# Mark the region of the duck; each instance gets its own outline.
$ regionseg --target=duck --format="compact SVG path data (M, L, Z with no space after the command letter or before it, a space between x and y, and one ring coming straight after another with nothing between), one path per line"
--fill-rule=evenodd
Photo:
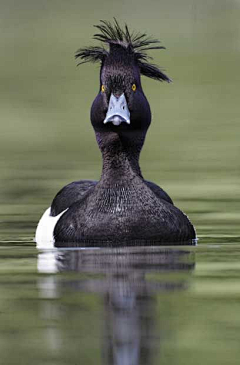
M146 33L138 33L130 32L127 25L121 26L115 18L113 22L102 20L96 25L97 33L92 37L96 40L101 41L101 45L88 47L79 49L75 55L79 65L87 62L100 63L100 80L99 89L91 107L90 116L91 123L95 133L97 143L102 155L102 172L99 181L83 180L72 182L61 189L54 198L51 205L45 212L38 223L35 239L40 248L45 242L50 242L56 247L100 246L104 244L115 246L157 242L159 244L179 244L185 242L193 242L196 238L196 231L186 214L176 207L170 197L163 189L153 182L144 179L139 164L139 158L151 120L151 111L149 103L144 93L141 81L141 75L159 81L171 82L170 78L156 65L150 62L149 50L165 49L158 40L147 36Z

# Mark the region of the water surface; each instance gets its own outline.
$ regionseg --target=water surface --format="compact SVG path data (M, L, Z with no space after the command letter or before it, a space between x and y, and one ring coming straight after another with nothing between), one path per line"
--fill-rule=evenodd
M197 247L190 246L178 247L150 247L66 249L60 249L37 251L31 242L2 242L0 248L0 316L1 320L0 337L1 363L8 364L22 363L27 364L109 364L113 365L168 364L201 364L203 360L210 364L237 364L239 359L240 301L240 252L239 237L219 237L212 238L211 243L202 239Z

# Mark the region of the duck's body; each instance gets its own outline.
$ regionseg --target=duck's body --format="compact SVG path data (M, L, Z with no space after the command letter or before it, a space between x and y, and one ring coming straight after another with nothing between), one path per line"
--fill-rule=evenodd
M143 240L161 242L180 242L190 240L194 235L194 231L187 217L177 208L172 204L158 197L144 180L137 177L125 184L119 184L107 187L100 182L83 195L82 199L75 202L60 218L54 230L54 235L57 246L67 242L83 242L102 241L116 244L133 241Z
M100 181L82 181L74 182L66 186L56 195L51 206L44 219L44 224L48 218L51 222L51 233L56 246L77 245L83 243L100 242L107 242L114 244L143 241L155 241L163 243L190 241L195 238L195 230L185 214L175 207L167 193L154 183L144 180L139 165L139 155L144 142L146 133L151 121L151 114L149 105L141 87L140 78L140 70L145 75L163 80L170 81L161 71L148 64L144 64L139 61L140 53L137 54L138 62L134 52L133 45L116 39L110 41L108 33L107 41L110 45L110 53L102 49L101 60L101 86L100 91L93 103L91 111L91 120L103 159L103 167ZM85 59L89 56L89 49L80 51L78 56ZM120 37L120 28L116 22L116 32L115 38ZM110 26L105 22L101 29L102 33ZM46 228L38 228L36 239L41 236L39 232ZM126 33L122 32L122 38L128 38L127 28ZM43 220L38 225L44 227Z

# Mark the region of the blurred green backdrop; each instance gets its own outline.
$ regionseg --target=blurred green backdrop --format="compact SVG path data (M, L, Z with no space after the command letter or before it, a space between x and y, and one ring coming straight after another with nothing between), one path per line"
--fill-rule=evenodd
M92 44L93 26L101 19L111 20L115 16L122 23L126 22L132 30L145 32L161 40L167 51L152 52L155 62L163 67L174 82L170 85L143 78L143 87L151 106L153 119L141 157L141 166L145 177L161 185L170 195L176 204L188 214L197 229L200 245L192 250L196 253L196 266L193 272L158 273L146 281L157 280L170 283L187 279L184 291L169 291L154 295L156 313L146 308L146 312L155 322L161 339L159 355L155 357L154 364L173 364L211 364L237 364L239 360L239 292L239 262L240 180L239 167L240 104L239 100L240 82L239 70L240 58L240 0L134 0L130 1L30 0L0 0L1 53L0 60L0 128L0 263L0 354L4 365L19 363L28 364L99 364L101 357L105 323L104 304L101 296L78 292L81 283L94 278L93 274L88 276L82 273L52 275L45 258L46 274L36 273L42 253L37 253L32 240L39 217L61 187L72 181L86 178L98 179L101 172L101 159L89 118L90 105L98 90L99 69L97 65L83 65L77 68L73 53L80 47ZM130 275L130 284L138 284L137 276ZM122 271L124 261L120 255L118 267ZM80 280L68 288L65 283ZM114 286L111 281L107 275L107 285Z
M132 30L143 31L160 39L167 50L152 52L155 62L163 67L174 82L170 85L143 78L143 86L151 106L153 117L141 158L141 163L144 176L163 186L179 207L189 214L201 235L207 232L209 222L219 230L232 231L232 224L236 227L239 221L239 114L240 14L240 0L190 0L110 1L44 0L40 1L20 0L1 0L0 7L1 41L0 93L1 115L0 151L1 189L1 213L5 220L20 222L27 219L29 223L29 238L33 233L35 224L43 210L47 207L58 190L64 185L74 180L88 178L98 179L101 171L101 159L89 118L90 106L98 90L99 66L88 64L77 67L73 54L79 47L96 43L91 39L94 32L93 24L97 24L100 19L111 20L114 16L122 23L126 22Z

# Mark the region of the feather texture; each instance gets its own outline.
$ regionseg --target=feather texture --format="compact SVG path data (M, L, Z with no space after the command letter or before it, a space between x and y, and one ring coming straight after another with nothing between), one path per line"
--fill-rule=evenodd
M93 39L97 40L110 46L113 44L118 44L134 55L135 60L139 68L142 75L161 81L171 82L171 79L167 75L163 73L159 67L149 62L150 57L147 52L150 50L154 50L165 49L165 47L159 45L160 41L154 38L148 37L146 33L138 33L130 32L128 27L126 24L122 29L118 22L114 17L113 23L103 20L101 20L99 25L95 25L99 33L94 34ZM79 49L75 54L75 58L81 60L78 65L88 62L100 62L103 64L105 59L109 56L109 51L103 47L99 47L88 47Z

